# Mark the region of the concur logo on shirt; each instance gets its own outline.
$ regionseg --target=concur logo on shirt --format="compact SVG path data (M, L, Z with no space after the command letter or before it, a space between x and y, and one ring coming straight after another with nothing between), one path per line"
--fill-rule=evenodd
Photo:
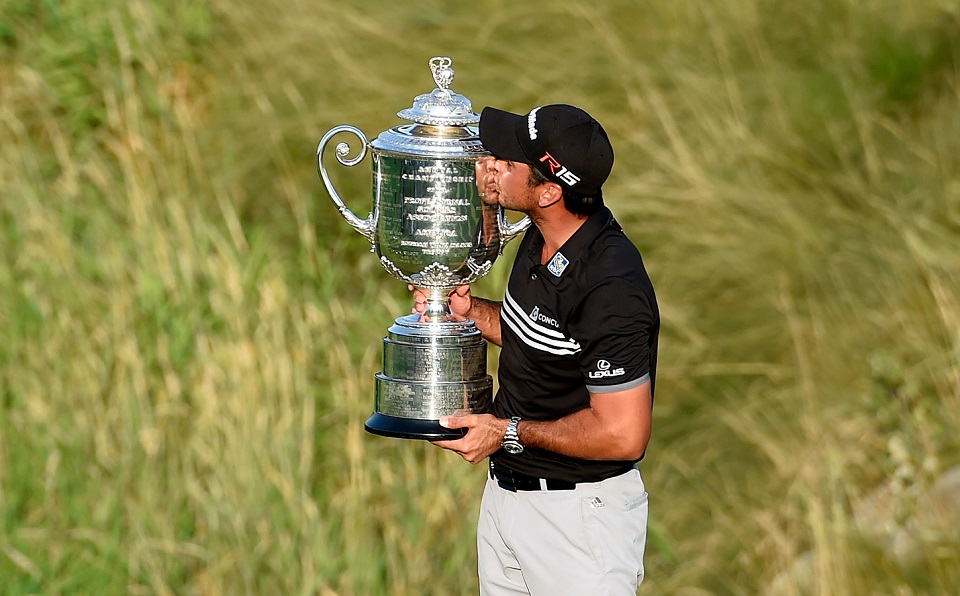
M602 359L597 361L597 370L588 373L588 377L592 379L599 379L607 377L617 377L625 374L625 369L621 367L619 368L611 368L611 363L606 360Z
M558 321L541 313L539 309L539 306L535 306L529 315L531 319L536 322L541 322L550 325L554 327L559 327Z

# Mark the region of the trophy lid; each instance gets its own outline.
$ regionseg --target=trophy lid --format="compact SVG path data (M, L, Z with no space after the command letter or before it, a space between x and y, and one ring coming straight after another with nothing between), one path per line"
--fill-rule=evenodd
M433 57L430 61L430 66L437 88L430 93L418 95L415 99L412 107L398 112L399 117L422 124L442 126L464 126L479 123L479 115L473 112L471 102L466 97L451 90L450 86L454 77L454 71L451 67L452 61L449 57Z
M374 150L404 156L447 158L457 158L485 153L477 127L471 125L480 122L480 116L474 113L470 100L449 88L453 78L452 60L443 55L430 58L430 66L437 89L417 96L412 107L397 112L397 116L413 122L415 124L403 124L382 132L370 145Z

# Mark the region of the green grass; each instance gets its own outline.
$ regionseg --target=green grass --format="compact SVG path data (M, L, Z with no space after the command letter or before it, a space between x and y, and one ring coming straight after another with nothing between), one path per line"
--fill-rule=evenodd
M574 2L300 2L0 1L0 568L0 591L6 594L475 594L474 525L484 471L427 444L374 437L363 432L385 328L409 308L407 291L369 256L369 244L340 219L315 173L314 151L324 131L350 123L372 136L401 122L394 114L432 87L426 61L449 54L458 73L453 87L475 103L519 111L550 101L580 104L604 122L618 153L607 200L644 254L662 305L661 361L653 439L642 469L651 494L651 534L643 594L942 594L960 583L959 514L931 521L925 493L960 457L960 15L945 1ZM338 189L359 216L369 211L369 159L353 170L335 167ZM476 291L496 296L506 282L510 250ZM910 557L898 557L887 546L901 529L914 540Z

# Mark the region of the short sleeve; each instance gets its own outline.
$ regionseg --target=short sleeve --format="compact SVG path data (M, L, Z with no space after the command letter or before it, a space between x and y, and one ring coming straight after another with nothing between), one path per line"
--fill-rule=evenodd
M592 393L612 393L640 386L651 379L651 336L655 322L655 313L650 301L640 287L622 278L610 278L593 287L583 298L571 314L568 325L570 334L581 346L579 365L588 390Z

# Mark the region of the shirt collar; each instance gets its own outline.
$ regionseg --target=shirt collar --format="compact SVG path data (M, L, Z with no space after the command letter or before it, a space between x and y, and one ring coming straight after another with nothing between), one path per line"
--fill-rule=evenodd
M544 240L542 234L536 229L536 235L531 242L528 250L527 257L543 269L542 275L548 279L555 285L576 266L584 249L605 229L615 221L609 209L605 206L601 206L596 212L592 214L562 246L546 265L539 265Z

